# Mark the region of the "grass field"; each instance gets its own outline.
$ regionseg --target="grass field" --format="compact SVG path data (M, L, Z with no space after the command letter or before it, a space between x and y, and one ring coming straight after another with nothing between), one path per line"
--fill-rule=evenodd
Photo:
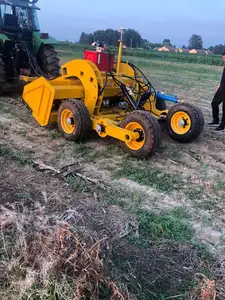
M209 297L201 299L210 299L210 280L215 280L217 291L217 299L225 299L225 231L224 226L225 200L225 135L212 132L206 125L202 138L191 144L180 144L173 142L164 132L162 144L156 155L147 161L132 159L123 153L115 140L98 138L94 133L85 144L77 144L64 140L55 127L41 128L34 120L19 96L4 96L0 97L0 153L1 237L0 282L3 286L1 299L43 299L47 300L70 299L200 299L205 288ZM131 60L143 70L157 89L177 95L185 100L202 108L207 123L211 113L210 103L221 75L222 67L131 57L126 56L125 60ZM62 56L62 63L72 58ZM54 168L47 170L43 163ZM78 53L76 57L82 57L82 53Z
M196 64L211 65L220 66L224 66L224 62L221 58L221 55L209 54L208 55L202 54L190 54L186 53L166 52L161 52L157 51L140 49L132 48L128 48L123 50L124 56L130 56L138 58L152 59L173 62L179 62ZM67 51L72 53L76 56L83 52L84 49L93 49L95 48L89 45L71 44L64 44L59 46L58 44L57 49L61 51ZM112 52L117 53L117 48L113 47L107 47Z

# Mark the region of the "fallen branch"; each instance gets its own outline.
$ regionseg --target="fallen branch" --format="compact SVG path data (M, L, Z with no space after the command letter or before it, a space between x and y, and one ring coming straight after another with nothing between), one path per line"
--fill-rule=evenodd
M181 165L179 163L171 159L167 159L172 163L177 165Z
M86 181L99 186L100 187L105 190L106 188L105 186L96 179L91 178L77 172L75 172L72 170L65 171L65 166L61 169L57 169L44 163L40 161L34 161L34 167L39 171L51 171L56 174L61 176L62 178L66 178L71 175L72 176L76 176ZM67 166L70 167L71 165Z
M76 163L72 163L64 165L60 168L61 171L66 170L71 167L75 166L75 165L79 164L80 168L82 166L81 163L75 162Z
M49 166L40 161L34 161L34 167L40 171L44 171L48 170L52 171L57 174L61 174L61 171L54 168L55 167Z
M178 295L165 298L165 300L168 300L180 298L185 296L185 294L180 294Z
M92 178L86 176L79 173L75 173L71 172L71 175L74 175L81 178L86 181L90 182L99 186L103 189L105 189L107 188L96 179L92 179Z

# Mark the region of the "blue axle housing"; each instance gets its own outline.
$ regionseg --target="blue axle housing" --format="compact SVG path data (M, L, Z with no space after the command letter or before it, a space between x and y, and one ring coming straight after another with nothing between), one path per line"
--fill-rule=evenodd
M178 97L176 96L167 95L159 92L158 91L156 95L158 99L160 99L174 103L179 103L180 101Z

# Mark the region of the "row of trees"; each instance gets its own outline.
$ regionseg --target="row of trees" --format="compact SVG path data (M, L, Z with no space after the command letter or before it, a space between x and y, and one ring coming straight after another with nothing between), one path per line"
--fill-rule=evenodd
M197 49L203 49L203 40L201 36L196 34L193 34L189 40L189 44L187 48L184 44L182 47L182 48ZM210 48L204 50L208 50L214 53L215 54L222 54L225 50L225 44L219 44L219 45L208 47ZM163 43L165 45L172 46L169 39L165 39Z
M100 41L104 41L108 46L116 46L118 45L118 41L120 38L120 34L121 33L116 30L110 29L106 29L108 30L98 30L92 33L88 33L82 32L79 41L80 44L86 44L90 45L94 42ZM141 47L147 49L153 49L157 47L162 47L163 45L172 47L173 46L170 41L169 39L164 39L162 43L152 43L147 40L142 38L141 34L135 30L132 29L128 29L124 31L123 40L125 45L132 48L136 48Z
M100 41L104 41L108 46L116 46L118 45L118 41L120 37L120 33L116 30L110 29L106 29L108 30L98 30L92 33L88 33L82 32L79 41L80 44L91 44L94 42ZM152 43L147 40L142 38L141 34L135 30L131 29L127 29L129 30L125 30L123 38L124 42L125 45L132 48L142 47L145 48L153 49L157 47L167 46L168 47L176 47L171 43L170 39L165 38L162 43ZM189 43L189 47L191 48L202 49L203 47L203 42L201 36L195 34L190 38Z
M91 44L94 42L99 41L103 41L109 46L116 46L118 45L118 41L120 37L120 33L116 30L110 29L106 29L108 30L98 30L92 33L88 33L82 32L79 41L80 44ZM141 47L146 48L153 49L157 47L167 46L168 47L175 47L168 38L165 38L162 43L152 43L147 40L142 38L141 34L135 30L131 29L127 29L129 30L125 30L123 38L124 40L124 44L129 47L134 48ZM203 41L201 36L196 34L193 34L189 41L189 46L188 46L191 50L192 48L199 49L203 49Z
M196 49L200 50L198 49L203 49L203 40L201 36L196 34L194 34L190 37L188 46L183 45L182 48ZM176 46L173 46L170 40L171 39L164 39L163 44L163 45L168 47L172 47L176 48Z
M225 44L223 45L224 44L220 44L218 45L209 47L209 50L213 52L215 54L222 54L225 50Z
M201 36L199 35L194 34L189 41L189 48L202 49L203 49L203 41ZM215 54L222 54L225 50L225 44L220 44L218 45L212 46L207 49Z
M175 47L168 38L165 38L162 43L153 43L145 39L143 39L140 33L133 29L127 29L124 33L123 39L126 46L133 48L137 48L139 47L152 50L153 49L164 46L171 47ZM120 33L117 30L109 29L106 30L98 30L92 33L88 33L82 32L79 41L80 44L89 45L95 42L99 41L103 41L109 46L118 46L118 41L120 37ZM194 33L190 38L188 42L188 46L183 45L182 48L197 49L203 49L203 40L201 36ZM225 45L219 44L221 45L212 46L207 49L211 51L216 54L221 54L225 49Z
M116 46L118 45L118 41L120 37L120 33L117 31L112 29L108 29L106 30L98 30L94 32L89 34L82 32L79 42L81 44L91 44L94 42L100 41L104 41L108 46ZM125 45L132 48L142 47L143 45L143 40L140 34L136 31L132 29L127 29L129 30L125 30L123 38Z

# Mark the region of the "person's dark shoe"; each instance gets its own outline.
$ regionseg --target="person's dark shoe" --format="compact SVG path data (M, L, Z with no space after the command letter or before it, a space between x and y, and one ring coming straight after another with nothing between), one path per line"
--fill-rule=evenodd
M225 126L220 126L222 125L218 126L215 130L217 132L225 132Z
M208 126L218 126L219 125L219 121L217 122L218 121L214 121L206 124L208 124Z

